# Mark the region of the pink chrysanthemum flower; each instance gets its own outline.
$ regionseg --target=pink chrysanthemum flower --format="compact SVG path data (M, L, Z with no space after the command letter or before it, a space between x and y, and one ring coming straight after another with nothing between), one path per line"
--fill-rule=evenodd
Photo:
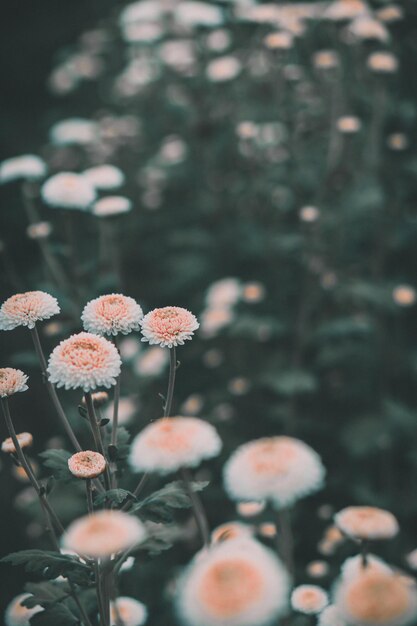
M7 397L13 395L14 393L26 391L28 388L27 384L28 376L24 374L21 370L12 368L0 368L0 397Z
M25 593L17 596L10 602L5 611L5 626L29 626L31 617L44 610L39 604L30 609L20 604L25 600L31 597L32 594Z
M149 471L164 474L176 471L182 467L195 467L203 461L219 454L222 444L215 428L210 424L198 418L192 417L171 417L169 418L162 418L148 425L133 439L130 455L130 465L136 471Z
M149 341L150 344L157 344L163 347L167 347L171 348L179 345L183 345L185 340L191 339L194 331L198 329L199 324L195 316L189 310L179 307L166 307L153 310L143 317L141 324L142 332L143 336L142 341Z
M335 522L341 531L346 535L355 539L366 540L388 539L393 537L398 533L399 529L398 522L392 513L375 507L363 506L352 506L344 509L335 515Z
M80 555L92 558L106 558L133 547L143 541L146 535L145 526L136 518L120 511L103 510L75 520L69 527L64 537L64 546Z
M140 328L140 321L144 315L142 309L133 298L119 294L107 294L99 297L90 301L85 307L81 317L85 330L100 335L117 335L119 332L125 335Z
M121 369L121 360L118 352L113 343L102 337L84 332L80 332L61 342L52 352L49 359L48 368L49 380L58 386L67 389L81 388L85 392L92 391L101 386L108 388L115 384Z
M71 456L68 461L68 466L71 473L76 477L82 479L90 479L95 478L103 473L106 468L106 461L103 455L97 452L91 451L81 451Z
M288 589L288 577L281 563L273 553L254 541L246 540L243 551L241 543L233 541L220 544L203 555L199 555L193 560L180 584L178 596L178 610L181 618L187 626L263 626L277 619L286 610Z
M242 445L235 451L227 462L224 469L224 477L225 487L232 500L270 500L276 508L286 507L303 497L320 489L323 484L325 471L320 458L310 447L300 440L283 436L258 439Z
M60 313L60 308L56 299L49 294L41 291L30 291L20 294L16 294L5 301L1 307L0 312L0 330L11 330L19 326L26 326L31 329L35 327L36 322L51 318L52 316Z
M146 621L148 613L146 606L139 601L133 598L123 596L117 598L115 602L110 604L110 611L111 623L117 624L117 616L121 619L123 626L142 626Z
M328 596L324 589L315 585L300 585L293 590L291 597L291 605L294 610L306 614L316 614L321 612L328 604Z
M27 432L23 432L16 435L19 444L22 449L31 446L33 442L33 438L32 434ZM2 442L1 446L1 450L6 453L15 453L16 449L11 436Z

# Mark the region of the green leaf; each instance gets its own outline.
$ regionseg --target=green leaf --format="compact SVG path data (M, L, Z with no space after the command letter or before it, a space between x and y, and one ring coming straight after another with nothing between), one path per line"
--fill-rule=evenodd
M68 459L73 455L69 452L62 449L50 449L39 454L44 460L44 465L51 470L55 479L59 480L68 481L74 479L68 467Z
M191 507L191 501L181 481L175 481L166 485L161 489L153 493L149 496L132 507L132 511L139 511L146 519L157 522L170 522L173 518L173 512L169 509L182 509ZM195 481L190 485L195 492L200 491L208 485L208 482L200 481Z
M70 589L66 583L61 582L57 583L49 582L42 582L40 583L27 583L25 586L25 591L32 595L24 600L23 600L22 604L28 608L32 608L37 605L41 605L42 607L46 607L52 604L61 602L69 597Z
M26 572L41 576L46 579L54 579L60 576L64 576L76 584L85 585L89 583L91 571L89 567L74 556L61 554L57 552L52 552L33 549L12 553L1 559L1 562L9 563L15 566L23 566Z
M31 626L58 626L69 626L78 625L81 623L79 617L74 614L66 604L60 603L46 608L41 612L35 614L30 620Z
M95 497L94 502L96 506L103 504L107 501L120 505L128 499L137 500L133 493L124 489L119 488L109 490Z

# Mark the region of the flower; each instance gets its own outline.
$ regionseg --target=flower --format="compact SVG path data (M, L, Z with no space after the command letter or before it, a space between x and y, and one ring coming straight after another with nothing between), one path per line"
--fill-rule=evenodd
M128 198L121 196L108 196L98 200L93 206L92 209L93 214L98 217L109 217L129 212L132 208L131 202Z
M313 55L313 63L316 68L323 69L333 69L339 65L339 58L336 52L332 50L320 50Z
M86 450L88 451L81 451L72 455L68 460L68 467L71 473L76 477L82 479L90 479L95 478L103 473L106 468L106 461L103 455L97 452Z
M212 543L215 544L220 543L226 541L234 540L238 540L253 539L253 533L252 528L245 524L241 522L228 522L220 525L212 531L211 536Z
M277 533L277 529L275 524L271 522L265 522L261 524L260 524L258 528L258 531L259 535L265 538L271 538L276 537Z
M92 558L105 558L133 547L143 541L146 535L145 527L137 518L117 510L102 510L80 518L71 523L64 536L64 546L80 555Z
M29 225L26 230L27 235L29 239L35 240L39 240L48 238L52 231L52 224L47 221L41 221Z
M327 562L322 560L311 561L307 566L306 569L307 574L312 578L321 578L327 575L329 571L329 566Z
M206 71L208 79L214 82L224 82L233 79L238 76L242 69L241 62L235 57L230 55L217 58L208 63Z
M415 619L417 607L417 594L415 588L403 580L401 576L392 572L372 571L365 569L355 577L342 580L337 587L335 595L335 603L342 617L350 624L361 626L402 626Z
M291 597L291 605L294 610L306 614L316 614L321 612L328 604L328 595L321 587L314 585L300 585L293 590Z
M13 395L14 393L26 391L28 387L26 383L28 379L28 376L24 374L21 370L12 368L0 368L0 397L7 397Z
M37 613L43 611L43 608L39 605L37 605L32 608L28 608L22 605L21 602L33 596L31 595L33 594L25 593L17 596L9 603L5 611L5 622L6 626L30 626L30 618Z
M209 4L210 3L195 1L183 1L176 6L175 11L175 19L180 25L191 27L199 26L214 27L221 25L224 21L223 12L220 7Z
M338 609L335 605L330 605L324 609L324 610L320 615L318 621L318 626L348 626L346 622L343 618Z
M396 57L392 54L388 52L382 52L375 52L370 55L367 60L367 64L368 68L375 72L382 73L392 73L398 70L398 61Z
M92 143L96 140L98 128L96 123L86 119L80 118L70 118L56 123L50 128L50 138L53 143L61 146L74 144L85 145Z
M366 13L369 10L367 4L361 0L334 0L325 11L323 15L324 18L334 21L341 21L350 19Z
M47 170L45 162L37 156L28 154L17 157L10 158L0 163L0 184L23 179L35 181L44 177Z
M414 549L406 555L406 560L410 568L414 570L417 570L417 549Z
M246 502L241 502L236 505L237 512L243 517L253 517L258 515L265 509L266 503L263 501L250 501Z
M265 287L262 283L253 281L255 282L246 283L243 287L242 296L242 301L249 303L257 303L263 300L265 296L266 291Z
M126 597L118 597L115 602L110 603L110 613L111 623L117 623L117 616L121 619L123 626L142 626L146 621L148 613L145 605L134 598Z
M60 313L60 308L58 302L54 297L47 293L42 291L31 291L14 295L5 301L0 309L0 330L11 330L19 326L26 326L32 330L35 326L36 322L51 318L51 317Z
M361 127L361 122L359 118L355 116L346 115L341 117L337 119L336 125L339 132L346 134L351 134L355 133L359 131Z
M414 288L408 285L398 285L393 289L392 296L394 301L397 305L406 307L414 304L416 300L416 292Z
M306 206L301 208L299 212L299 216L302 221L310 223L314 222L318 219L320 215L320 211L317 207L311 206Z
M259 500L270 499L276 508L289 506L299 499L321 488L323 484L325 472L319 456L311 448L301 441L290 437L279 436L259 439L242 445L234 452L227 462L224 469L224 481L226 490L231 498L235 500Z
M68 209L86 210L94 201L96 197L96 192L94 188L86 178L79 174L68 172L61 172L48 179L43 185L41 189L41 195L45 203L53 207Z
M178 416L174 417L164 417L146 426L133 440L129 458L132 469L136 471L152 471L162 474L167 474L183 467L194 467L200 464L203 460L211 458L219 454L222 444L215 428L210 424L198 418Z
M23 432L16 435L19 444L21 449L31 446L33 442L33 438L32 434L27 432ZM3 441L1 446L1 450L6 453L15 453L16 449L11 436Z
M140 321L144 315L142 309L133 298L119 294L113 294L104 295L90 301L84 308L81 318L86 331L100 335L117 335L119 332L125 335L135 330L140 330Z
M197 555L189 566L180 583L177 604L179 615L187 626L263 626L270 623L281 615L286 610L288 589L288 577L281 563L273 553L253 540L245 540L244 549L240 542L228 541L219 544L206 553Z
M387 144L389 148L396 151L400 151L404 150L409 147L409 142L408 138L406 134L399 132L390 134L387 138Z
M361 554L352 557L345 560L341 567L341 576L343 580L354 579L364 571L371 572L378 572L389 573L393 570L381 559L372 554L367 554L365 564Z
M240 281L236 278L231 277L218 280L211 284L206 294L206 303L211 308L233 307L238 301L241 295L242 287Z
M102 165L87 169L83 172L83 176L89 181L92 186L99 190L104 190L118 188L124 183L125 178L123 172L117 167L110 165Z
M294 37L290 32L286 31L280 31L276 32L273 32L267 35L264 40L265 45L270 49L275 50L288 50L293 47Z
M145 351L141 352L135 362L134 369L136 373L142 376L152 377L160 375L167 366L169 359L169 355L167 351L157 346L150 347Z
M49 375L49 380L58 386L67 389L82 388L84 392L92 391L101 386L108 388L115 384L121 369L121 360L118 352L113 343L102 337L85 332L80 332L61 342L53 351L50 356L47 370Z
M118 407L118 424L123 425L128 424L138 412L138 405L137 401L134 396L128 396L124 397L120 397ZM103 417L112 421L114 414L114 408L113 403L110 403L105 409L103 413Z
M398 523L395 517L389 512L375 507L363 506L352 506L344 509L335 515L335 522L341 531L345 534L355 539L366 540L388 539L394 537L399 531Z
M389 32L382 23L368 15L362 15L355 18L348 27L350 33L360 40L375 39L386 43L390 38Z
M180 307L172 306L162 308L158 308L153 310L144 316L140 324L143 336L142 341L148 341L151 345L156 344L162 347L172 347L184 344L185 340L190 340L199 324L195 316L188 310Z

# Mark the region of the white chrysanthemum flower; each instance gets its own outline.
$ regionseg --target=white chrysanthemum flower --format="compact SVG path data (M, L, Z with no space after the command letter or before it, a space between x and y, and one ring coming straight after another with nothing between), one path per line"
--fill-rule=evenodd
M0 368L0 397L8 397L16 393L26 391L28 388L27 384L28 376L24 374L21 370L12 368Z
M17 440L19 445L21 449L32 446L33 441L33 437L31 433L27 432L23 432L16 435ZM2 442L1 446L1 450L6 453L16 453L16 449L13 441L11 437L9 437Z
M221 25L224 19L223 12L220 7L209 4L209 3L189 0L191 1L183 1L176 6L174 14L176 21L181 25L190 27L201 26L213 27Z
M105 190L118 188L124 183L125 177L122 171L118 168L112 165L105 164L87 169L83 172L83 176L86 177L92 186L99 190Z
M63 538L64 547L74 551L78 554L92 558L107 558L113 555L134 547L145 539L146 533L144 525L136 518L121 511L111 510L104 510L79 518L70 524Z
M133 298L119 294L113 294L104 295L94 299L87 303L83 310L81 318L83 322L84 329L88 332L100 335L116 335L120 333L125 335L133 331L140 329L140 321L143 316L143 312L140 306Z
M355 539L366 540L388 539L393 537L398 533L399 529L398 522L392 513L375 507L365 506L352 506L344 509L335 515L335 522L339 529L346 535Z
M55 124L51 127L49 135L52 142L59 146L75 144L84 145L93 143L97 139L98 133L98 128L96 123L86 119L80 118L72 118L63 120Z
M318 490L323 486L325 471L320 458L316 452L302 441L288 437L282 436L264 438L247 443L239 447L232 455L227 462L224 469L224 479L225 487L230 497L235 500L270 500L276 508L287 507L303 497Z
M44 183L41 189L41 194L44 201L48 205L56 208L86 210L96 199L96 193L94 188L86 178L79 174L68 172L62 172L51 177Z
M5 301L0 309L0 330L11 330L19 326L26 326L31 329L35 327L36 322L51 318L51 317L60 313L60 308L58 302L54 297L47 293L42 291L30 291L23 293L14 295Z
M115 384L121 369L121 361L118 351L112 342L102 337L90 333L80 332L61 342L52 352L49 359L48 368L49 380L58 386L67 389L81 388L85 392L92 391L101 386L108 388Z
M306 614L318 614L329 604L328 595L325 590L318 586L314 585L300 585L293 590L291 597L291 605L294 610Z
M218 280L211 284L206 294L206 304L210 307L233 307L238 302L242 292L242 286L239 280L236 278L231 277Z
M133 440L129 458L132 469L139 472L155 472L161 474L167 474L183 467L195 467L205 460L218 455L221 449L222 444L215 428L210 424L198 418L175 416L177 417L162 418L148 425Z
M110 613L111 623L117 623L117 616L121 619L123 626L142 626L146 621L148 613L146 606L136 599L128 597L118 597L115 602L110 604Z
M213 60L208 63L206 71L208 79L214 82L223 82L231 80L237 77L240 73L242 69L241 61L232 55L226 55L228 56L219 57Z
M286 610L289 584L287 573L278 558L270 551L253 540L246 540L244 544L236 541L226 542L214 547L206 553L197 555L187 569L180 583L177 602L178 613L186 626L252 626L263 626L277 619Z
M344 561L341 567L341 578L345 580L355 578L365 570L368 572L373 571L378 572L389 573L393 571L383 560L372 554L367 554L366 559L366 565L364 564L362 555L359 554Z
M162 308L157 308L145 315L141 322L141 327L143 336L142 341L148 341L151 345L156 344L162 347L167 347L171 348L179 345L183 345L185 341L191 339L199 324L195 316L189 310L179 307L169 306Z
M30 609L22 605L21 602L32 596L32 594L26 593L17 596L10 602L5 611L4 617L6 626L30 626L30 620L32 616L44 610L40 605L38 605Z
M135 363L134 369L136 373L142 376L147 376L152 377L159 376L165 369L169 361L169 355L167 351L157 346L153 346L148 349L140 353Z
M22 156L10 158L3 161L0 165L0 184L18 180L38 180L42 178L46 175L47 169L45 162L39 157L35 155L22 155Z
M320 615L318 621L318 626L348 626L346 622L343 618L338 609L335 605L329 605Z
M123 214L128 212L132 210L132 205L131 201L127 198L122 196L108 196L100 199L93 205L92 210L93 214L98 217L109 217L118 215Z

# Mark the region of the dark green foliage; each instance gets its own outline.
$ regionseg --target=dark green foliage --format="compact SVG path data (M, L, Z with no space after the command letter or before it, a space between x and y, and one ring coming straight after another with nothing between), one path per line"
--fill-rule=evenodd
M34 550L26 550L10 554L2 558L2 563L9 563L14 566L21 566L29 573L47 579L54 579L60 576L64 576L76 584L87 585L91 580L91 571L88 566L75 557L54 552L32 549Z

